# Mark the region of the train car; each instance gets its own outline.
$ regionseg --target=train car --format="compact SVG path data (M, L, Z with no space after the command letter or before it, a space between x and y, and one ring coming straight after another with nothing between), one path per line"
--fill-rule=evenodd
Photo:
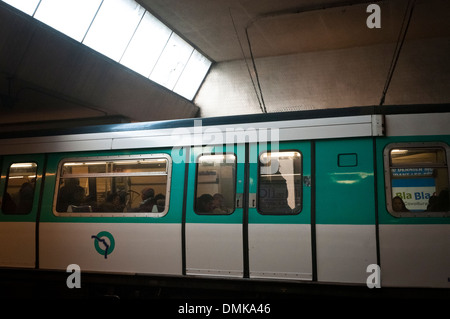
M77 265L83 275L95 276L97 283L117 275L129 282L162 282L155 279L186 280L224 280L219 284L269 284L274 291L281 287L302 287L313 292L315 287L367 287L437 289L447 295L450 287L450 215L449 198L450 118L449 105L409 105L405 106L383 106L277 113L84 127L75 129L4 134L0 142L0 276L9 276L16 271L29 274L66 274L69 265Z

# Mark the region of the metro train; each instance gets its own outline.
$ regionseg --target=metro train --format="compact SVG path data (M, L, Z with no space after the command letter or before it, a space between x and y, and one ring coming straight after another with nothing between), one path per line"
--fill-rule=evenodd
M16 270L29 273L65 273L69 265L78 265L82 274L93 274L99 277L116 274L134 279L161 276L178 279L224 279L228 282L331 285L344 286L414 288L442 288L447 294L450 287L450 209L448 196L450 149L450 105L409 105L405 106L375 106L135 123L83 127L63 130L4 133L0 141L0 275Z

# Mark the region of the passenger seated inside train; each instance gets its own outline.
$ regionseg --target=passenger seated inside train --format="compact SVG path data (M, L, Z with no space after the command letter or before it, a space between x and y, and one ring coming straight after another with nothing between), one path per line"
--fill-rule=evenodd
M228 214L232 212L233 211L232 209L225 206L225 199L223 195L219 193L217 193L213 195L213 204L214 208L213 209L213 213L218 214Z
M17 214L27 214L31 211L33 203L34 189L34 183L26 182L24 183L23 183L19 191L19 205L17 210Z
M125 207L124 198L124 196L121 196L121 194L117 192L108 195L105 202L100 205L99 210L103 212L123 212Z
M2 205L2 209L4 213L9 214L18 214L22 215L30 213L33 204L34 188L34 184L27 182L23 183L18 193L11 195L6 191L3 200Z
M158 212L154 194L154 189L149 187L146 188L144 188L141 192L142 201L136 211L141 212Z
M199 197L198 197L196 205L196 212L201 213L213 213L214 207L214 199L212 195L208 194L204 194Z
M165 196L162 194L160 193L155 196L155 200L158 213L159 212L163 212L165 208Z
M440 192L439 195L434 194L430 197L429 201L426 212L445 212L450 210L449 191L445 189Z
M407 209L405 204L401 197L397 196L395 196L392 200L392 207L395 212L409 212L409 210Z
M75 178L64 179L64 184L59 191L59 194L56 208L58 212L67 212L70 205L77 206L81 206L85 201L86 196L85 193L85 189L78 184L80 184L79 179Z
M450 210L449 194L447 190L442 190L438 195L434 194L429 198L427 208L424 210L418 210L415 212L446 212ZM399 196L395 196L392 200L392 207L393 211L398 212L410 212L402 198Z

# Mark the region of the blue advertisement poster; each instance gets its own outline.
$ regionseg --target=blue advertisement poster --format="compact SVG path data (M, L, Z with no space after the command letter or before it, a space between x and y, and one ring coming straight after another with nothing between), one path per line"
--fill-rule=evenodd
M430 197L434 194L436 190L434 178L424 177L426 178L408 178L392 179L392 192L394 197L398 196L402 198L407 208L411 211L422 211L426 210L429 202Z

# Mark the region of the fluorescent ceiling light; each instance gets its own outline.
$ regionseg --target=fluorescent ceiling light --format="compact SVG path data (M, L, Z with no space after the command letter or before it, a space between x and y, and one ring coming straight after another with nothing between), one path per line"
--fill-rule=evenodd
M162 85L171 90L173 89L185 66L189 58L193 51L193 48L179 36L173 33L162 54L151 74L150 79Z
M160 21L148 12L134 0L2 0L7 3L74 39L176 93L189 100L193 99L204 79L212 63L189 44Z
M104 0L104 1L93 22L83 42L86 45L116 61L119 61L146 10L133 0Z
M148 12L146 12L127 48L120 62L122 64L148 78L165 47L172 33L170 29Z
M42 0L34 16L37 19L45 23L72 38L80 42L82 41L102 1L98 0Z
M206 75L211 65L211 61L210 61L197 51L195 50L191 56L183 72L177 82L175 87L173 91L178 94L190 100L192 100Z

